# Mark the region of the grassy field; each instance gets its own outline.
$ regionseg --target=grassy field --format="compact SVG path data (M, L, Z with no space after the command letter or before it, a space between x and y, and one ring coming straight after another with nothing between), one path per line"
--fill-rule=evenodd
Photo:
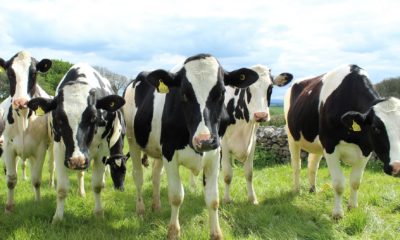
M400 196L399 180L384 175L378 163L369 162L359 192L359 209L345 211L345 217L339 222L333 221L330 216L333 204L333 194L330 185L330 178L325 164L321 162L316 194L307 194L306 171L302 170L302 193L296 196L291 193L291 169L289 165L274 165L274 156L258 149L255 162L254 183L260 204L256 206L249 205L247 201L243 169L240 164L236 164L232 186L232 195L234 203L227 205L221 204L219 217L222 230L226 239L400 239ZM56 200L55 191L47 186L48 174L45 168L41 202L34 202L34 194L29 181L19 180L15 193L16 204L15 211L10 215L0 213L0 239L148 239L165 239L170 215L167 194L166 178L164 173L162 183L162 210L159 214L151 212L151 177L150 168L145 171L144 195L147 211L142 219L135 214L135 190L129 167L125 192L113 191L111 179L108 175L106 186L102 194L105 213L105 219L98 219L93 216L94 199L90 185L90 170L85 177L86 198L78 197L76 175L71 172L71 187L66 203L64 221L56 225L50 223L55 210ZM180 219L182 231L181 239L208 239L209 235L208 219L199 178L199 190L190 189L188 182L189 173L181 167L181 174L184 179L185 191L185 199L181 210ZM0 208L4 209L7 190L4 175L0 180L1 191L0 196ZM220 177L220 200L223 192L223 183ZM347 188L343 198L346 204L349 192ZM346 168L345 172L347 177L350 170Z

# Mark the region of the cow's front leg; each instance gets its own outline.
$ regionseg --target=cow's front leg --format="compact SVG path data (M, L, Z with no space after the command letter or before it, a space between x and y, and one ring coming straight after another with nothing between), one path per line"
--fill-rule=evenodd
M101 192L104 187L103 178L105 167L106 166L102 163L101 159L95 159L93 164L92 183L92 188L94 193L95 203L94 212L95 216L100 217L104 217L104 211L102 207L101 198Z
M160 211L161 207L160 192L160 188L161 174L163 167L163 163L161 159L154 159L153 162L152 178L153 188L153 200L152 207L153 211Z
M143 172L141 156L141 152L134 144L130 144L130 153L132 160L132 174L134 182L136 186L136 213L139 215L143 215L145 211L145 207L143 198L142 194L143 178Z
M57 202L56 211L53 217L53 224L59 222L63 219L64 207L65 199L66 199L69 187L68 170L64 165L65 148L61 147L61 143L56 143L55 142L53 152L54 150L55 164L56 173L57 181L56 191L57 193Z
M259 204L256 196L253 185L253 165L255 146L255 138L253 143L251 151L247 159L244 164L245 178L246 176L248 194L248 198L249 202L255 205Z
M322 157L322 155L317 154L309 153L308 160L308 168L307 166L308 172L308 176L310 188L309 191L311 193L316 192L316 183L317 173L319 166L320 161Z
M339 159L334 152L333 154L325 154L325 156L330 174L332 179L332 183L334 191L335 201L332 217L335 219L340 219L342 218L344 214L342 206L342 197L344 190L345 184L345 180L344 176L340 167L340 163Z
M365 158L361 160L360 159L360 164L356 165L357 166L352 166L352 168L350 176L350 196L348 206L349 209L358 207L358 190L360 185L364 170L369 158Z
M3 156L5 161L6 169L6 179L8 191L7 196L7 200L5 208L5 212L7 213L11 213L14 208L15 203L14 200L14 189L17 184L17 167L16 156L14 152L9 150L10 149L5 148L5 153L4 151Z
M79 196L84 197L86 196L85 188L84 183L84 171L78 171L77 175L78 185L78 192Z
M44 161L46 149L44 149L38 153L36 157L33 157L29 158L30 162L31 170L31 182L34 188L35 194L35 201L39 201L41 197L40 190L42 174L42 172Z
M229 153L229 149L226 147L222 147L222 171L224 179L225 188L223 200L224 203L231 203L232 201L230 194L230 185L232 181L233 176L232 163L231 158L231 154ZM222 144L227 146L229 145L227 144Z
M210 231L210 235L211 239L222 239L223 237L220 227L219 222L218 213L219 203L218 180L220 161L219 148L218 150L212 151L206 153L207 157L204 157L205 162L203 171L205 179L204 178L205 188L205 201L207 206L209 217Z
M180 234L179 214L179 210L184 198L184 191L183 186L181 182L179 171L179 167L176 158L169 162L164 158L164 166L166 170L167 177L168 183L168 191L169 201L171 208L171 215L169 227L168 232L168 239L175 239L179 238Z
M50 188L53 188L55 185L54 176L55 171L55 167L53 151L53 144L50 144L50 145L47 152L48 154L48 164L49 180L49 184Z

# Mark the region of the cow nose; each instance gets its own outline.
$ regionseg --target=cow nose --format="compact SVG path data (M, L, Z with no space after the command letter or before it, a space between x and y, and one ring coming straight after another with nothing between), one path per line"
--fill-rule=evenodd
M194 138L194 146L197 151L202 152L209 151L217 148L218 146L218 144L215 136L211 136L211 134L200 134Z
M69 158L69 162L68 160L65 165L69 168L71 169L82 170L86 169L88 167L89 163L88 159L82 154L80 155L76 155L72 157Z
M16 98L18 99L14 99L12 103L14 109L23 109L27 108L28 99L26 98Z
M400 161L396 161L390 165L392 165L392 175L395 176L399 176L400 174Z
M258 112L254 113L254 118L256 122L264 122L268 120L268 113L266 112Z

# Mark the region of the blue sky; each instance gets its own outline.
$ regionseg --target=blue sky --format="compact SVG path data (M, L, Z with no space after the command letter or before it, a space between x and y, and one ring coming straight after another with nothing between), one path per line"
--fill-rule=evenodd
M237 1L233 0L171 1L126 1L42 0L38 1L30 0L24 1L14 0L0 5L0 57L8 59L22 49L28 50L38 59L45 58L60 59L74 63L87 62L92 65L102 66L133 79L140 71L162 68L169 69L187 57L199 53L210 53L217 57L224 68L228 71L257 64L262 64L270 67L275 75L284 72L290 72L297 78L318 75L343 64L354 63L367 70L372 82L376 83L386 78L400 76L400 1L396 0L343 0L327 1L305 0L295 1L281 0L277 1L259 0ZM273 99L281 99L286 89L274 88Z

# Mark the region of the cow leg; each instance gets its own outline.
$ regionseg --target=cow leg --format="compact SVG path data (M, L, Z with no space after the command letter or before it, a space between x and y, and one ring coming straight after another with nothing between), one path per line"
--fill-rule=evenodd
M153 211L160 211L161 207L160 194L160 187L161 175L163 167L163 163L161 159L154 159L153 162L152 178L153 188L153 200L152 207Z
M39 201L41 197L40 192L41 181L43 165L44 164L46 149L44 149L35 157L33 157L29 158L30 162L31 170L31 181L34 188L35 194L35 201Z
M5 160L6 172L6 178L8 190L6 206L5 207L5 213L11 213L13 209L15 204L14 199L14 189L17 184L17 161L15 153L11 151L6 148L3 154L4 160Z
M358 191L361 181L365 167L368 161L368 158L363 158L365 159L360 160L360 164L353 166L350 175L350 196L348 206L349 209L358 207Z
M311 193L316 192L316 181L317 173L319 166L320 161L322 157L322 155L317 154L309 153L308 158L308 176L310 188L309 191Z
M26 165L27 165L26 161L27 163L27 159L23 159L18 157L21 161L22 176L22 180L25 181L27 180Z
M54 176L55 170L54 157L52 148L53 148L52 144L51 144L47 151L48 155L48 164L49 180L49 184L50 188L53 188L54 186Z
M135 183L136 187L136 213L140 215L143 215L145 211L145 207L143 198L142 194L143 178L143 171L141 157L141 153L140 149L135 146L132 145L134 144L130 144L130 153L132 160L132 166L133 172L132 170L133 179Z
M78 188L78 193L80 197L85 197L86 195L84 184L84 171L79 171L77 172Z
M67 173L67 169L64 165L65 148L61 145L63 143L55 143L54 146L53 150L55 162L56 175L57 179L56 189L57 193L57 202L56 211L53 217L53 224L62 221L63 217L65 200L66 199L69 188L69 179Z
M223 200L224 203L231 203L232 201L230 194L230 185L232 181L233 175L232 167L231 154L230 155L229 150L227 147L222 147L222 162L221 160L222 166L222 171L224 178L225 188ZM224 144L222 144L222 146L226 145Z
M104 217L104 211L102 207L101 198L101 192L104 187L104 184L103 179L105 167L101 159L95 159L93 164L92 183L92 187L94 194L95 202L94 215L98 217Z
M255 138L253 143L252 148L250 154L247 159L244 163L244 167L245 175L247 183L248 197L249 202L257 206L258 202L253 186L253 165L255 146Z
M344 214L342 206L342 196L344 191L345 183L345 178L341 169L339 159L334 152L333 154L325 154L325 156L330 174L332 178L332 183L334 191L335 198L335 202L333 211L332 216L334 219L338 219L342 218Z
M212 151L206 153L214 156L209 157L204 157L205 163L203 171L205 179L204 178L205 188L205 200L208 211L209 216L210 232L210 239L222 239L223 237L219 224L218 213L219 203L218 180L220 163L220 159L219 148L218 150Z
M291 164L293 171L293 192L298 193L300 192L300 174L301 168L300 147L295 143L293 139L288 136L288 142L291 158Z
M179 214L179 210L184 198L184 191L183 186L181 182L179 171L179 167L176 158L174 158L169 163L164 157L164 166L166 170L168 183L168 191L169 201L171 208L171 215L168 233L168 239L175 239L179 238L180 234Z

